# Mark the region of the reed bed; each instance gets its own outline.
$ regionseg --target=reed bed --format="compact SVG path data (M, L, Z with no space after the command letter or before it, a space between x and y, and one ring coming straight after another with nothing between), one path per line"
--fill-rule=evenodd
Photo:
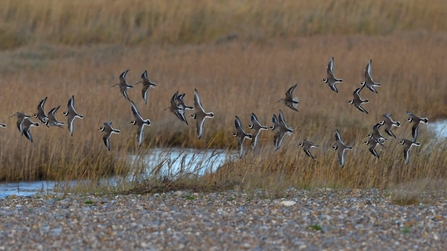
M359 2L354 0L329 0L304 1L284 0L279 2L248 0L213 1L199 0L186 3L181 0L168 1L144 0L109 1L105 0L93 1L83 0L79 1L31 0L16 1L6 0L0 2L0 48L9 48L38 43L53 43L65 45L79 45L105 43L110 44L142 45L165 44L204 43L234 37L235 34L254 41L263 42L272 38L294 38L298 36L304 36L324 34L341 35L357 34L374 35L385 35L405 31L423 31L430 32L447 30L447 21L444 17L447 12L447 2L440 0L427 1L419 0L402 1L396 0L368 0Z
M381 120L384 113L393 113L393 118L402 122L402 127L393 129L399 138L411 138L411 125L406 120L406 110L428 117L430 121L446 116L445 95L441 90L445 84L444 71L447 64L444 54L445 42L436 37L411 34L385 37L347 36L320 36L287 40L274 40L267 46L244 40L238 40L218 45L158 46L145 49L120 46L63 47L59 46L32 46L2 53L1 67L2 105L1 121L9 126L0 132L1 148L1 176L3 180L68 179L90 179L118 173L126 173L130 168L126 159L127 154L146 154L151 147L236 148L236 140L232 135L235 114L242 119L244 127L248 126L250 113L255 112L262 124L270 124L272 114L282 110L288 123L294 130L293 136L286 138L285 144L277 153L272 150L272 132L262 132L260 140L261 152L238 161L229 161L229 174L239 170L231 179L224 179L219 174L203 177L212 185L217 179L227 182L243 182L250 180L249 184L266 186L284 178L287 182L278 182L285 186L289 184L367 187L385 187L391 184L427 176L445 177L444 167L446 158L442 143L430 143L434 136L424 124L420 128L421 148L413 148L410 165L403 165L402 149L397 140L390 138L385 149L378 148L381 159L376 161L362 144L374 124ZM74 136L70 137L67 128L31 128L35 143L28 142L17 130L14 118L8 117L17 111L33 114L40 100L48 95L46 110L61 104L60 113L64 110L71 95L75 96L77 111L84 115L86 119L76 121ZM157 83L156 89L150 89L148 105L144 105L139 84L129 91L129 95L136 103L144 117L151 119L153 126L146 128L145 142L141 149L136 146L135 129L129 122L132 118L129 102L112 85L118 82L118 75L129 67L128 81L135 84L144 70L148 70L150 78ZM215 112L215 118L206 121L204 139L197 139L195 133L195 121L189 118L189 126L185 125L167 110L172 95L176 90L186 93L185 102L192 104L194 87L201 93L205 109ZM364 67L372 57L374 78L382 84L378 95L364 90L361 95L371 101L364 106L371 114L363 114L347 103L362 79ZM346 143L355 145L354 151L348 153L347 166L341 170L331 147L337 127ZM335 56L335 73L344 80L337 95L320 81L325 75L329 55ZM121 129L121 134L111 136L112 152L107 152L98 129L106 121L112 121L114 127ZM300 101L298 114L276 101L283 97L286 89L297 82L295 93ZM314 151L318 161L311 161L296 144L304 138L322 146ZM59 113L58 118L65 121L65 116Z
M422 5L420 1L364 1L358 5L351 1L283 1L283 5L246 1L196 1L187 8L179 1L162 2L156 1L96 2L26 1L6 1L0 2L0 29L12 36L2 36L1 48L17 48L0 52L1 96L0 122L9 124L7 128L0 131L0 181L49 179L64 181L75 179L98 180L111 175L124 175L146 168L143 164L129 165L128 155L146 155L155 147L176 147L236 149L236 139L232 136L235 115L240 117L245 128L250 122L250 115L253 111L263 124L270 125L272 115L281 109L294 132L278 152L273 151L273 132L261 132L259 153L250 152L242 160L230 159L218 172L198 178L180 178L184 187L199 185L202 190L238 185L247 188L272 188L278 191L288 186L375 187L384 188L418 179L445 178L446 155L443 141L432 141L436 137L424 124L419 128L421 147L413 147L409 166L403 164L402 146L397 143L399 138L411 138L411 125L406 120L408 111L429 118L429 122L447 117L445 70L447 66L446 20L441 17L447 7L441 0ZM11 115L19 110L33 115L39 101L47 96L46 110L61 104L58 115L59 120L67 120L62 114L71 95L75 96L77 111L85 116L84 120L76 120L74 136L70 137L67 128L31 128L35 143L28 142L18 131ZM145 129L145 141L142 147L137 147L135 137L136 128L128 123L133 119L129 103L113 85L118 82L118 75L129 68L128 83L136 83L145 69L158 87L150 90L148 105L144 105L141 96L141 86L137 85L128 93L144 117L152 120L152 126ZM188 117L189 127L164 108L169 106L172 95L177 91L186 93L185 102L192 105L194 88L198 89L206 111L214 111L215 118L205 121L205 135L199 141L195 134L195 121ZM382 159L376 160L362 143L374 124L381 120L384 113L392 113L394 119L402 121L402 127L394 129L397 139L389 138L384 149L377 147ZM363 78L363 72L369 58L373 59L373 77L381 85L377 94L365 90L360 94L371 101L363 106L370 114L363 114L347 103ZM354 150L347 153L347 163L344 169L339 168L333 149L335 129L339 129L346 143L354 145ZM321 81L326 75L326 67L331 56L335 56L335 72L343 81L337 94ZM300 101L298 114L276 101L283 97L286 89L298 82L295 94ZM102 134L97 129L107 120L122 132L111 137L112 151L108 152L102 142ZM313 150L318 160L309 159L296 144L305 138L321 146ZM159 187L167 182L161 178L151 181L154 187ZM353 15L338 15L342 10Z

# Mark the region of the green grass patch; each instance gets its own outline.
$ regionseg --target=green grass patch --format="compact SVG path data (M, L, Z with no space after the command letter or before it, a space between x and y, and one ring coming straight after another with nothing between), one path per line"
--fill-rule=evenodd
M403 234L407 234L410 233L410 227L406 226L402 227L404 228L401 228L400 232Z
M186 195L182 197L185 199L188 200L195 200L195 196L193 195Z
M317 231L321 231L323 228L319 225L313 224L315 225L311 225L306 228L311 229Z

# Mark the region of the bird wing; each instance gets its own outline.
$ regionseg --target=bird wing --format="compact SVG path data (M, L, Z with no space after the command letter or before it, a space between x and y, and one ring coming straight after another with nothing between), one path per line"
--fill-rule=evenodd
M197 90L195 88L194 93L194 106L196 111L201 110L203 113L204 111L204 110L200 96Z
M292 99L293 92L297 86L297 84L296 84L292 86L287 90L288 91L284 94L286 94L286 99Z
M333 78L334 74L334 57L331 57L331 58L328 64L327 71L328 76L332 76Z

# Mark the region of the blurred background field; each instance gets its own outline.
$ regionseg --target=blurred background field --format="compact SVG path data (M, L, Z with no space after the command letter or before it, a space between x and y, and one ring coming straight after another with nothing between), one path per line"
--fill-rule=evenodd
M228 34L236 34L240 37L255 41L265 41L274 38L291 38L320 35L389 35L402 32L414 31L433 32L445 32L447 28L446 12L447 4L441 0L426 1L420 0L403 1L399 0L368 0L360 2L354 0L328 1L319 0L313 1L296 1L290 0L274 1L266 1L244 0L216 1L197 0L186 3L180 0L168 1L149 1L139 0L109 1L105 0L93 1L84 0L74 1L39 0L40 1L24 0L20 1L6 0L0 3L0 30L3 34L1 44L2 48L14 48L29 44L46 43L69 45L73 46L99 43L150 46L154 44L171 44L176 45L188 43L196 44L213 42L224 37Z
M18 1L6 0L0 2L0 103L0 122L8 124L8 128L0 131L0 180L7 181L48 179L56 180L95 179L116 174L125 174L131 168L126 160L127 154L144 155L153 147L176 147L236 149L236 139L232 136L234 115L240 116L245 127L250 123L250 115L253 111L263 124L271 125L271 115L281 109L294 132L279 151L273 152L272 131L261 133L259 154L250 153L243 160L230 160L220 171L186 183L208 188L238 184L245 187L282 188L290 186L377 187L384 188L422 178L447 178L446 157L443 140L433 141L436 136L425 124L420 127L421 147L412 149L410 164L404 166L402 148L398 143L400 138L411 138L411 124L406 121L408 111L429 118L429 123L447 117L447 97L445 71L447 67L447 3L443 1L304 1L149 1L138 0L118 1ZM28 142L18 131L11 115L17 111L33 114L39 101L48 95L46 110L61 104L61 113L71 95L75 95L76 108L86 119L76 121L74 136L70 137L67 128L32 128L34 143ZM140 85L129 91L130 98L135 101L143 116L152 120L152 126L146 128L145 144L139 149L135 143L135 128L128 123L132 118L129 104L112 85L118 82L118 75L129 68L128 83L136 83L145 69L158 87L150 90L148 105L143 104ZM194 87L201 94L205 110L215 112L215 118L206 121L204 138L197 140L195 133L195 121L188 117L190 125L186 126L166 109L175 91L186 92L185 102L192 105ZM385 149L378 148L381 159L375 160L363 143L374 124L381 120L384 113L392 113L394 119L401 121L403 127L393 129L399 139L389 138ZM363 71L369 59L373 59L373 77L381 85L377 94L365 90L360 94L371 101L363 106L370 114L363 114L347 103L363 78ZM331 147L337 127L346 143L354 145L354 150L347 153L347 166L341 170ZM321 81L326 75L326 67L331 56L335 56L335 72L343 81L337 94ZM110 120L122 133L112 137L112 152L106 152L98 127ZM300 102L297 113L275 101L283 97L286 89L298 83L295 93ZM313 150L316 161L309 159L297 144L305 138L321 146ZM62 114L58 114L58 120L67 120Z

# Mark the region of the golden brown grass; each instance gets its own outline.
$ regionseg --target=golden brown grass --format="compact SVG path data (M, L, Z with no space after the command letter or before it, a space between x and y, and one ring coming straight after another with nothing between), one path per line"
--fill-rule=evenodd
M272 114L281 109L294 133L277 153L273 151L272 132L262 132L257 156L250 153L242 160L229 161L220 171L196 180L183 180L181 184L203 184L210 189L238 185L244 188L268 188L279 192L288 186L375 187L386 188L402 182L432 177L445 178L447 157L442 142L432 143L433 134L423 124L420 129L421 147L413 148L409 166L403 164L402 148L396 139L389 139L385 149L377 147L382 159L376 160L362 143L374 124L381 120L384 113L390 113L404 125L393 130L399 138L411 138L411 126L406 120L406 111L428 117L430 121L447 116L445 87L446 51L445 19L440 18L447 8L441 0L420 5L420 1L390 2L363 1L359 6L350 1L310 2L283 1L283 5L253 2L197 2L196 8L183 6L180 1L166 3L157 1L134 4L116 2L106 5L100 1L61 2L57 1L25 2L1 1L0 28L26 37L3 48L26 44L18 49L0 52L1 96L0 122L8 123L8 128L0 131L0 179L4 181L46 179L96 179L113 174L125 174L130 168L141 169L142 165L130 167L127 161L127 154L145 155L152 146L235 149L236 141L232 136L234 115L238 115L246 128L251 112L256 113L262 124L270 124ZM86 119L76 121L74 136L70 137L66 128L31 128L35 142L31 144L17 130L14 118L7 118L17 111L33 114L39 101L48 95L46 110L61 104L60 112L64 111L70 95L75 95L76 108ZM119 74L129 68L128 81L134 84L145 69L158 86L149 92L149 103L146 107L142 101L139 84L129 93L144 117L152 120L152 126L146 128L146 140L141 150L135 146L135 127L128 123L132 118L129 104L113 85L117 83ZM187 126L165 109L175 91L186 92L186 104L192 104L194 87L201 94L205 110L215 112L215 119L207 120L203 140L195 137L195 121L187 117L191 125ZM371 101L363 106L370 114L363 114L347 103L362 79L364 67L372 57L374 79L382 84L377 94L362 90L362 97ZM347 153L347 165L340 170L332 146L336 127L340 130L345 142L354 146L354 150ZM326 76L326 65L331 56L335 56L335 72L343 81L336 95L320 80ZM298 83L295 93L300 101L298 114L277 102L293 83ZM121 134L111 136L112 151L107 153L98 128L106 121L112 121L115 128L121 129ZM309 159L296 144L303 139L308 139L319 145L320 149L313 149L316 161ZM238 39L207 43L231 32L239 34ZM140 33L136 31L135 16L141 16ZM198 24L190 21L194 17L205 22ZM127 45L148 45L153 43L157 45L133 47ZM65 117L59 113L58 118L65 121ZM363 17L371 22L359 22ZM155 180L154 187L163 182ZM187 42L199 44L178 45ZM340 15L342 11L353 15ZM328 22L335 19L341 23ZM80 44L89 46L71 47Z
M402 205L412 205L422 203L428 203L432 204L439 200L442 196L443 192L445 192L447 188L447 184L444 179L428 178L422 178L424 179L412 180L401 183L395 186L390 189L390 196L392 200L395 204Z
M31 0L5 0L0 2L0 20L1 48L12 48L23 45L39 43L54 43L68 45L95 44L99 43L137 45L200 43L221 40L232 34L256 41L265 41L272 38L286 38L322 34L354 34L381 35L404 31L447 31L447 21L444 17L447 10L447 2L440 0L427 1L421 0L400 1L396 0L368 0L359 2L355 0L333 0L297 1L293 0L269 1L243 0L217 1L198 0L185 2L181 0L168 1L144 0L109 1L105 0L93 1L83 0L79 1Z
M15 51L2 53L2 121L8 123L8 128L0 132L1 142L2 180L53 178L90 178L127 170L125 158L128 152L135 154L147 152L135 146L135 128L128 123L132 118L129 104L113 85L122 71L129 68L128 80L131 84L137 82L142 71L147 69L151 79L157 82L157 88L150 91L148 106L143 105L139 85L129 92L131 99L135 100L143 116L151 119L153 125L146 129L146 141L143 147L164 146L178 146L202 148L216 148L235 147L235 140L232 136L234 115L241 117L245 128L248 124L250 112L255 112L262 123L269 124L272 114L282 109L289 124L295 131L292 137L287 137L284 145L277 153L272 150L272 132L262 132L260 141L261 153L227 164L232 167L225 178L218 174L205 177L209 184L224 182L242 183L249 187L268 187L274 184L308 186L326 185L340 187L387 187L392 184L421 177L445 177L444 165L447 159L443 150L433 150L429 139L433 136L423 124L420 129L421 147L412 149L411 163L407 166L403 164L402 149L397 140L389 138L385 149L378 148L381 159L376 161L362 144L374 123L380 120L383 113L390 113L404 125L394 130L398 138L411 138L410 124L406 120L406 110L434 119L445 116L445 95L441 91L445 83L443 79L446 60L442 52L446 45L435 37L428 37L412 33L407 35L384 37L342 36L322 36L289 40L274 40L268 45L255 44L245 41L236 41L221 45L132 48L117 46L101 46L77 48L53 46L25 47ZM14 119L7 117L19 110L32 115L42 97L48 96L46 110L60 104L62 112L70 95L75 95L77 109L86 119L76 121L74 136L70 137L66 128L31 128L35 142L31 143L18 133ZM171 112L163 110L169 105L169 99L175 91L186 92L186 102L191 104L194 87L199 90L206 110L213 111L217 117L207 121L203 139L198 140L195 135L194 120L189 119L190 127L183 124ZM362 79L363 70L369 58L373 58L373 73L377 81L382 83L378 95L364 90L362 96L371 100L364 106L371 114L363 114L347 103ZM330 147L334 141L335 128L340 130L346 143L355 145L354 151L347 153L347 166L340 170L334 151ZM341 93L335 94L321 80L325 75L326 64L331 55L335 56L335 71L344 81L339 87ZM114 126L121 130L121 134L112 136L112 152L106 152L98 129L104 121L112 121ZM299 83L295 93L300 100L299 113L294 112L276 101L284 95L285 90L295 82ZM296 144L305 137L320 145L320 149L313 149L318 161L310 160ZM433 147L444 147L437 143ZM60 113L59 119L66 120Z

